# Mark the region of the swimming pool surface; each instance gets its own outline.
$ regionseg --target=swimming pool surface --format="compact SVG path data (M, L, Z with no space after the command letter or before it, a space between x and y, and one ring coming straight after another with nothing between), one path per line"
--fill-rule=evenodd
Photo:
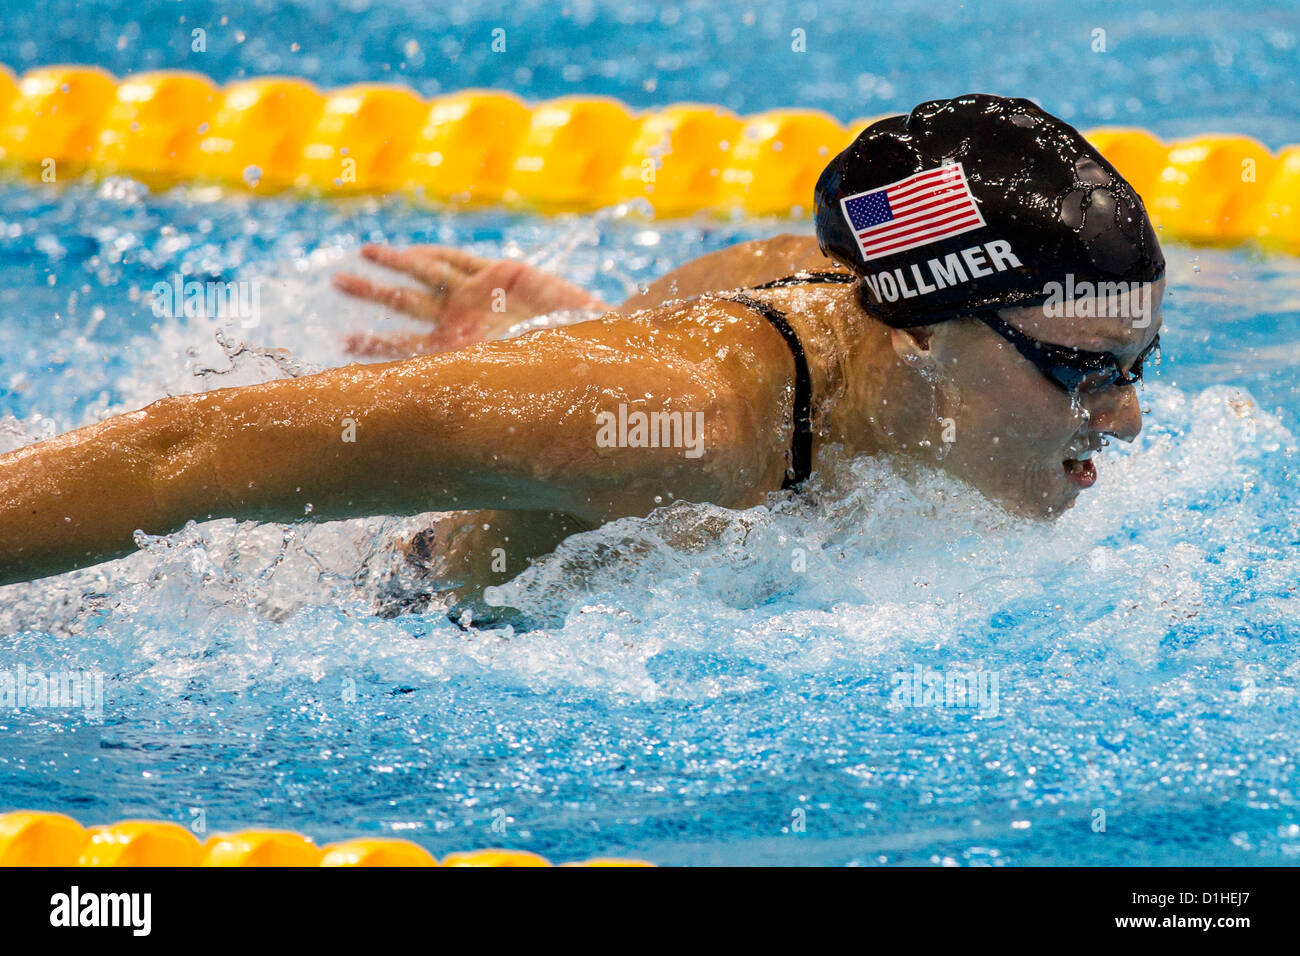
M876 461L828 475L807 499L739 513L684 505L577 537L510 586L510 601L542 622L537 630L464 633L439 611L382 619L370 610L387 546L411 518L286 527L213 522L155 541L123 562L0 591L0 672L97 669L105 675L103 719L60 707L0 710L0 807L61 810L88 824L140 816L219 830L255 826L296 829L322 842L366 833L405 836L439 854L492 844L532 850L559 861L609 853L666 863L989 864L1286 864L1300 859L1300 497L1297 480L1300 259L1170 244L1164 357L1143 396L1150 413L1139 440L1101 455L1099 482L1054 526L1016 521L938 477L907 482ZM119 74L165 67L195 68L221 81L277 71L328 85L394 78L429 94L476 85L513 90L532 100L573 92L614 94L641 108L682 100L718 102L742 113L781 106L819 107L846 121L973 90L1030 96L1077 125L1135 124L1167 137L1215 130L1248 133L1275 147L1300 140L1299 25L1292 13L1252 0L1225 7L1046 2L1015 14L1007 4L714 3L664 10L657 3L537 4L256 3L235 14L219 3L55 3L5 8L0 60L17 70L60 61L97 63ZM648 221L637 206L557 219L490 211L443 213L390 201L214 200L119 180L56 187L0 182L0 451L180 392L250 382L344 362L346 332L408 327L330 290L330 275L357 266L360 241L463 243L486 255L524 255L617 300L676 264L739 240L811 228L804 221ZM174 276L261 282L262 323L217 337L216 320L154 318L146 293ZM898 706L896 674L980 674L998 690L982 707ZM193 27L208 29L208 55L188 53ZM507 29L507 54L488 50L495 27ZM808 53L790 52L792 29L806 30ZM1095 29L1106 30L1108 53L1091 52Z

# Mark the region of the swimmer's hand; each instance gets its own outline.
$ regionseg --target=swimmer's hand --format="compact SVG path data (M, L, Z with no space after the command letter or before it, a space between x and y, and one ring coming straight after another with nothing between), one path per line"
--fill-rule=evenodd
M608 304L566 280L516 260L493 260L451 247L424 245L400 249L368 243L361 250L364 259L408 275L421 283L423 288L380 285L355 274L340 273L333 278L335 287L353 297L369 300L433 325L430 333L355 333L346 340L347 351L355 355L401 357L454 350L494 338L522 320L560 310L612 309Z

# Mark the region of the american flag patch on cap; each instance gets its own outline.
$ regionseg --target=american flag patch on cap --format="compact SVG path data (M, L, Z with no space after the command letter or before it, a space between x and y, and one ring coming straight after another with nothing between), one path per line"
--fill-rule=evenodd
M971 192L960 163L953 163L920 172L884 187L850 196L841 200L843 212L854 233L863 258L867 261L895 254L980 228L986 224Z

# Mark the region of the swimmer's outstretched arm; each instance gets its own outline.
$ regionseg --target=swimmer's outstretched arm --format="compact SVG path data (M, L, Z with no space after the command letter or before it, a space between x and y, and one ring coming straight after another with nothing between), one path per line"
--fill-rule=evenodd
M601 320L396 363L349 366L306 377L164 399L148 407L0 456L0 584L27 580L97 563L132 552L134 530L166 534L193 520L223 517L285 521L470 509L543 509L566 513L591 524L650 511L659 503L682 499L745 507L780 485L789 435L770 423L779 421L793 362L781 337L738 305L705 301L652 317ZM620 404L632 410L682 413L703 424L702 455L688 458L683 448L605 447L599 440L599 413L618 414Z

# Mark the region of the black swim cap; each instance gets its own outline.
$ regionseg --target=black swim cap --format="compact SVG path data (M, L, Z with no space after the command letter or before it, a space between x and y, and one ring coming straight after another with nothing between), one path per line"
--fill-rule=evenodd
M815 227L822 251L862 276L861 304L889 326L902 328L941 322L992 306L1030 305L1048 299L1047 285L1072 274L1076 282L1151 282L1164 272L1164 258L1141 200L1128 183L1075 129L1024 99L972 94L918 105L908 116L889 117L870 126L823 170L815 190Z

